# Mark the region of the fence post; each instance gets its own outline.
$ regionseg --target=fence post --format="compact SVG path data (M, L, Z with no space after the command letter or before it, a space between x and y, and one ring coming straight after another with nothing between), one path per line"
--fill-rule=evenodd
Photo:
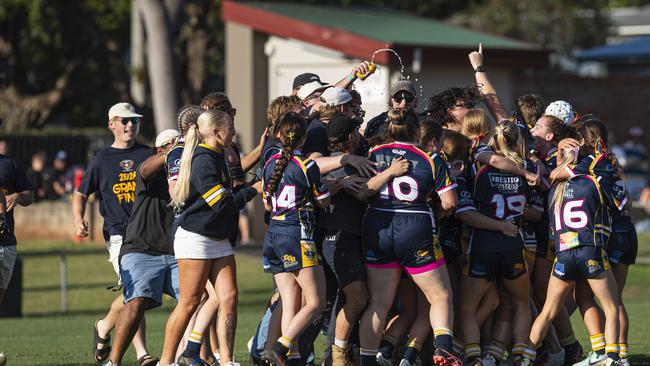
M62 314L67 312L67 268L66 255L62 252L60 255L60 290L61 310Z

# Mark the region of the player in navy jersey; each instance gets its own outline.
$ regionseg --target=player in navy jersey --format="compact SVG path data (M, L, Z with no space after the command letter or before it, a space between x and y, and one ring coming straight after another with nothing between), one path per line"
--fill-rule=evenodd
M474 315L484 294L491 288L491 282L499 279L509 294L514 308L514 328L513 333L515 362L521 362L528 354L526 343L530 324L529 289L529 279L526 275L526 266L523 252L524 248L523 238L520 233L512 237L495 230L488 230L474 227L471 233L468 252L469 260L461 284L461 323L467 358L470 365L481 364L480 331ZM471 193L477 211L485 216L499 220L508 220L518 226L526 219L534 220L541 218L541 209L528 204L533 188L529 187L523 177L499 170L489 165L482 165L477 160L473 168L475 175L471 183ZM497 126L488 146L496 153L525 169L530 163L524 160L523 155L520 131L512 122L502 122Z
M404 175L395 177L381 187L372 187L373 180L380 179L375 176L368 181L369 206L364 219L363 234L370 300L361 318L360 331L362 365L373 365L377 363L376 355L387 314L396 292L402 270L406 271L425 295L430 304L430 321L434 332L437 348L434 354L434 364L459 364L459 360L451 353L453 318L452 298L449 280L442 255L433 235L434 218L427 203L430 195L436 193L440 195L442 212L449 213L456 205L455 185L449 177L446 165L440 160L435 161L427 154L415 146L418 141L419 129L417 116L412 111L390 110L389 123L385 132L385 144L370 149L370 160L376 163L381 175L388 171L396 162L405 161L409 163L409 171Z
M181 213L176 219L177 228L174 237L174 251L178 263L181 295L178 304L167 321L161 366L173 363L178 344L193 312L198 308L208 277L214 285L214 290L218 297L221 315L217 325L218 333L226 336L219 343L222 363L226 364L232 361L237 312L237 288L234 255L229 239L236 229L237 213L245 204L256 196L260 185L244 186L237 190L233 189L228 167L225 161L224 148L230 145L235 133L232 118L224 112L213 110L203 112L199 117L196 125L191 126L187 133L178 179L172 195L172 203ZM181 355L181 363L194 362Z
M625 208L628 198L621 170L617 160L607 149L607 141L608 135L606 125L600 120L589 118L578 123L578 137L580 141L573 139L567 139L560 142L560 148L565 149L580 149L581 157L578 163L569 165L564 169L559 169L552 173L555 179L562 180L579 175L590 175L596 177L602 189L612 219L610 236L606 249L617 284L620 320L620 331L618 343L622 350L623 363L627 363L627 352L629 320L622 296L626 281L629 265L634 263L638 246L636 230ZM584 284L579 284L576 288L576 300L581 310L591 338L602 338L604 324L592 291ZM605 349L599 346L586 361L593 363L606 360Z
M534 154L541 162L546 170L542 180L542 185L545 189L550 187L550 181L549 174L557 167L557 148L560 141L571 136L575 133L571 127L555 116L547 115L542 115L531 130L534 141ZM544 214L541 220L533 224L537 241L536 256L533 272L533 290L535 303L539 310L545 302L549 278L555 257L554 250L549 234L549 216ZM575 337L568 312L564 308L553 323L558 336L554 336L554 332L549 332L549 336L545 341L545 347L551 358L556 351L556 344L560 343L565 353L565 364L572 364L579 361L582 357L582 347ZM542 194L544 206L544 212L549 212L549 203L548 194Z
M325 296L325 280L323 270L319 263L313 233L315 227L314 210L316 205L324 207L329 204L330 194L322 181L317 164L312 160L302 157L299 150L304 142L306 127L304 120L297 114L291 112L284 115L281 120L275 127L276 133L282 144L282 151L270 158L263 170L263 195L265 208L271 211L271 219L265 236L263 252L264 270L272 273L282 299L282 335L272 347L269 357L271 362L279 366L294 364L301 360L295 342L299 336L323 308ZM302 298L306 302L302 306Z
M605 316L606 365L618 364L618 338L619 334L618 301L615 279L610 267L605 248L610 232L610 219L604 192L595 176L587 175L577 175L570 180L557 183L551 192L550 226L556 252L556 258L543 309L533 325L530 336L530 347L536 348L546 333L551 322L562 308L567 295L576 281L586 280L602 304ZM577 157L574 149L565 150L563 164L557 168L562 170Z

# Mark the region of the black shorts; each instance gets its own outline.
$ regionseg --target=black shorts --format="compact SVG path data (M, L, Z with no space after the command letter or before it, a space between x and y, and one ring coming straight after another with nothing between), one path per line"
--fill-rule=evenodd
M276 233L267 231L264 238L263 249L263 266L265 272L275 273L290 272L303 268L319 265L318 255L314 241L311 239L300 238L297 236Z
M601 273L611 268L605 250L599 247L591 246L581 246L576 248L557 252L552 273L556 278L569 281L574 281L583 278L589 279L597 276Z
M625 232L611 232L609 238L606 250L609 260L613 264L617 264L619 263L629 265L634 264L636 260L638 249L638 239L636 230L632 230Z
M407 213L377 210L369 208L364 218L363 231L364 255L367 268L402 268L411 275L430 271L439 267L445 263L442 252L433 233L432 215L425 213Z
M464 273L470 277L475 278L483 278L493 282L497 279L513 280L521 275L526 273L527 267L524 255L524 249L501 252L473 253L469 255L467 264Z
M336 230L338 231L327 231L323 240L322 249L323 258L334 274L338 283L339 288L343 288L353 281L366 281L366 270L363 263L362 242L361 235L356 234L345 231Z

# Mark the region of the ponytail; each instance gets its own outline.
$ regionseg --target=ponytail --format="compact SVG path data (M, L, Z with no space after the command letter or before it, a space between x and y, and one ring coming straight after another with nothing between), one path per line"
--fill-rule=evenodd
M555 190L551 199L551 205L553 206L554 214L555 216L560 215L560 211L564 200L564 195L568 181L566 180L562 180L557 183ZM558 167L565 168L569 165L573 163L577 157L576 154L576 150L572 149L567 149L563 151L563 161L558 164ZM551 183L556 184L555 180Z
M276 191L285 169L290 161L293 157L293 153L295 149L300 143L306 132L306 128L304 120L296 113L292 112L288 112L282 116L281 121L276 125L276 130L282 143L281 155L276 161L273 172L267 183L266 187L267 203L271 204L271 198Z
M200 137L198 130L198 125L194 124L189 127L185 139L185 143L183 152L181 156L181 162L177 182L175 185L171 195L172 200L171 200L173 207L181 208L189 193L192 159L195 147L198 145Z
M501 122L495 127L495 132L488 144L495 149L496 153L506 158L514 163L519 167L523 167L524 163L525 152L522 147L521 141L522 141L520 130L514 123L508 122Z

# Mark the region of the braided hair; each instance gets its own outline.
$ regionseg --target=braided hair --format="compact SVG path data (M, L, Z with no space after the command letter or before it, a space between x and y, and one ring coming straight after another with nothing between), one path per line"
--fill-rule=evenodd
M198 106L194 105L187 105L180 109L177 115L177 121L178 131L180 132L181 136L185 136L191 124L196 124L199 116L205 111Z
M304 119L298 114L294 112L286 112L281 118L275 128L278 137L282 144L281 156L276 161L273 172L267 183L266 192L266 196L270 206L271 198L276 191L285 169L290 161L293 157L293 152L300 144L306 132L306 125Z
M583 121L580 121L577 130L579 137L583 138L585 142L582 153L589 154L594 153L603 155L609 160L618 176L622 179L623 175L621 166L614 154L608 151L607 143L608 137L608 131L606 125L600 120L593 117Z

